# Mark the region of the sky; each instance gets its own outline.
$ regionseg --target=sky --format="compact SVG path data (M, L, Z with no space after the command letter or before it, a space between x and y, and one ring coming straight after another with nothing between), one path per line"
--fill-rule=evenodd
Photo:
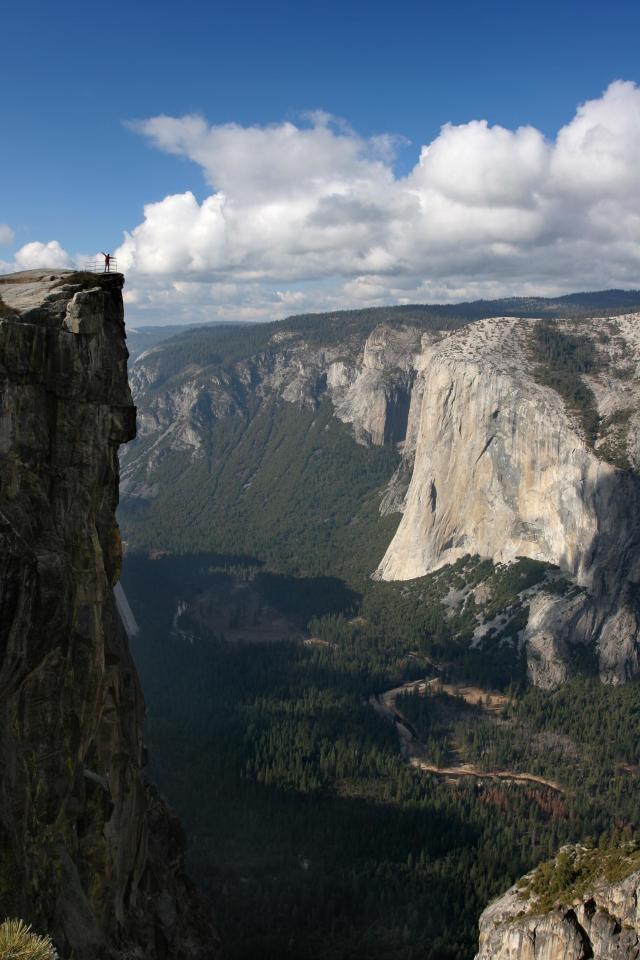
M226 2L49 3L11 0L3 13L3 95L0 111L0 271L81 265L103 249L115 253L126 278L127 313L130 324L272 319L294 313L406 302L442 302L508 295L549 294L609 287L640 287L640 5L636 2L419 2Z

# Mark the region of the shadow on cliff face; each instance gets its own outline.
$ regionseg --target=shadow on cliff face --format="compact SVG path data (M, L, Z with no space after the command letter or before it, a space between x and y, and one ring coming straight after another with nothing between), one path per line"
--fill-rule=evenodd
M591 590L596 608L597 637L601 677L610 682L622 682L640 673L640 606L637 601L640 578L640 477L631 470L617 470L603 475L594 494L598 519L598 532L592 544L591 559L593 574Z
M387 401L387 413L384 432L384 444L403 442L406 438L406 434L411 400L411 393L413 378L404 386L395 384Z
M561 682L580 665L581 658L596 656L601 680L619 684L640 674L640 477L630 470L601 471L596 487L588 492L597 518L597 532L581 559L576 579L586 590L581 598L573 593L562 599L555 598L539 611L535 630L530 630L529 672L544 686ZM548 662L542 665L549 675L549 682L540 679L540 654Z
M598 532L592 544L591 558L596 574L594 589L599 596L613 595L623 582L640 582L640 475L628 470L618 470L603 475L594 494L599 522Z

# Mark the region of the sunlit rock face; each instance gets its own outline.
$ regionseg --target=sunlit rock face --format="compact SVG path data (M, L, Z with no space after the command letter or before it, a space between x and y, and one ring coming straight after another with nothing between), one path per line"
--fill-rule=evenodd
M180 826L145 779L142 736L143 700L113 596L121 564L120 538L114 515L118 497L118 446L135 435L135 409L129 392L120 275L94 276L63 271L40 270L0 277L0 860L0 915L18 915L53 937L61 957L83 960L137 958L193 960L216 956L216 941L206 909L183 872L183 838Z
M485 909L480 919L479 951L475 960L638 960L640 956L640 918L637 905L640 891L640 872L635 870L622 879L612 882L597 876L579 894L566 896L566 902L541 910L524 899L519 891L522 881Z
M140 404L138 430L140 438L155 438L160 443L147 456L150 480L158 456L166 449L187 449L196 457L202 454L202 439L208 420L246 412L248 405L276 397L288 403L312 408L325 398L332 401L337 418L352 426L356 440L364 445L403 442L414 375L414 354L420 345L420 332L409 325L393 326L380 323L365 340L346 336L343 341L322 346L305 342L303 337L293 340L275 333L268 348L254 357L221 367L214 362L188 363L168 377L166 371L168 347L164 344L140 356L131 370L132 388Z
M380 324L367 339L351 380L344 384L334 383L329 370L329 384L336 414L344 422L352 424L357 439L375 444L404 441L406 433L406 426L415 371L414 356L420 342L419 334L415 329L405 326L396 328Z
M579 603L542 595L536 601L526 636L530 650L529 664L531 679L542 685L553 685L566 677L567 647L597 640L602 678L616 683L638 673L640 633L637 606L631 597L640 578L640 481L636 472L616 468L605 459L605 450L594 449L587 444L579 424L555 391L536 382L529 356L530 321L499 318L482 321L426 346L415 363L418 369L409 414L405 455L414 461L400 525L376 574L383 579L409 579L422 576L466 554L477 554L502 563L523 556L556 564L585 589ZM637 368L616 375L615 360L608 359L605 374L594 381L594 393L603 416L627 409L633 422L626 441L629 460L637 467L637 424L634 418L640 396ZM638 357L639 316L616 319L616 338L623 358ZM580 330L597 341L606 321L591 321Z

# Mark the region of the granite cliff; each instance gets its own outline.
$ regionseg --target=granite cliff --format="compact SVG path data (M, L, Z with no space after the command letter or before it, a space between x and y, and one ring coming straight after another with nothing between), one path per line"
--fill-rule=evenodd
M151 475L156 456L169 447L187 449L195 456L201 455L206 433L207 417L221 419L237 413L244 414L253 399L264 402L273 396L289 404L314 409L325 396L331 401L338 419L351 425L358 443L375 445L403 441L414 373L413 356L420 343L420 331L411 325L380 324L367 337L347 335L337 343L321 344L307 342L306 337L276 330L266 344L268 348L229 364L222 362L214 346L212 355L192 363L187 360L169 373L165 364L174 346L171 341L141 355L131 369L131 383L134 395L143 401L139 410L138 433L141 441L152 437L155 454L145 461L145 467ZM134 445L127 454L123 467L124 491L130 492L129 478L135 475L138 462Z
M604 852L578 846L563 849L556 859L529 874L485 910L480 918L480 944L476 960L636 960L640 955L640 917L638 911L638 896L640 892L640 865L637 850L624 849Z
M93 275L41 270L0 277L0 725L0 915L18 915L53 937L61 957L76 960L192 960L217 956L217 942L206 908L184 873L182 828L144 776L145 754L142 737L143 699L113 596L121 565L121 544L115 513L118 496L118 446L135 435L135 410L129 392L120 275Z
M426 344L418 359L404 456L411 464L411 479L402 508L403 518L377 572L382 579L409 579L423 575L466 554L477 554L502 563L523 556L557 565L581 590L563 598L542 592L532 601L526 639L531 680L547 687L567 678L570 647L596 643L602 679L621 682L640 671L640 619L634 598L640 581L640 480L638 476L640 424L640 314L593 320L580 324L580 334L599 356L598 373L588 378L602 427L595 445L587 438L578 414L568 406L558 392L541 382L531 356L532 322L506 318L481 321L434 344ZM624 468L612 462L614 449L623 454Z

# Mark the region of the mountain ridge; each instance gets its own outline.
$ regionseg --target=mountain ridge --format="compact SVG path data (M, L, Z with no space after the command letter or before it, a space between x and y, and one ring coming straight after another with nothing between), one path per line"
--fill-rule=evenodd
M491 316L509 315L533 317L543 315L574 317L586 316L603 306L612 312L626 312L633 308L640 309L640 290L611 289L598 291L573 293L554 298L536 297L511 297L494 300L465 301L457 304L407 304L294 314L279 320L258 322L238 321L210 321L191 325L133 326L128 331L129 350L134 363L140 354L164 341L188 335L197 336L199 332L216 328L229 328L238 333L261 329L272 332L287 331L301 325L325 330L338 320L356 321L352 326L362 325L369 331L379 323L394 319L405 322L409 319L440 322L479 319Z

